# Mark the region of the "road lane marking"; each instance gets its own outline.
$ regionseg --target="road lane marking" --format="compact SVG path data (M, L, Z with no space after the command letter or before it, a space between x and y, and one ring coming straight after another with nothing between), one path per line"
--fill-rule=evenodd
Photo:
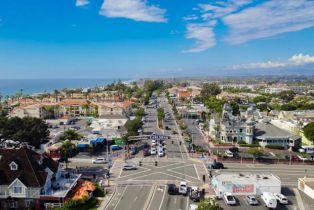
M293 191L294 191L297 203L300 210L305 210L305 209L302 199L298 190L299 189L294 188Z
M187 210L189 210L189 196L187 196L187 200L186 204L187 202L186 209Z
M196 170L196 166L197 165L193 164L195 170L199 181L200 179L201 181L197 168Z
M148 195L147 199L143 208L143 210L148 210L151 204L152 200L153 197L152 197L156 190L157 185L155 184L153 185L152 186Z
M165 195L165 193L167 190L166 191L167 187L166 185L165 188L162 198L159 208L159 210L161 209L164 199Z
M123 191L117 203L116 204L116 205L114 209L115 210L116 210L116 209L122 198L128 186L126 186Z

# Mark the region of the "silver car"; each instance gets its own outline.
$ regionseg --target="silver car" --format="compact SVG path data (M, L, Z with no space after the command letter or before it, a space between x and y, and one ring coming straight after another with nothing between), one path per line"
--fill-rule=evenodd
M245 200L249 203L247 204L254 205L258 205L258 201L255 197L254 195L249 195L245 196Z

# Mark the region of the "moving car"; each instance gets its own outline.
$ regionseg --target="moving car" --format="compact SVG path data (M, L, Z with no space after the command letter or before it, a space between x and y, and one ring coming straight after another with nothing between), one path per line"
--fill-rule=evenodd
M277 193L275 193L273 194L277 201L279 201L279 203L284 204L288 204L288 199L283 194Z
M227 192L226 191L223 195L223 199L227 205L236 205L236 201L234 197L231 193Z
M262 199L264 203L267 208L275 209L277 206L277 201L273 194L270 192L262 192L261 199Z
M151 148L150 153L152 155L156 155L157 153L157 149L155 148Z
M177 188L175 184L168 184L168 194L172 195L176 195L177 193Z
M188 189L187 182L182 182L184 181L180 182L179 187L179 194L186 195L188 194Z
M224 165L220 162L215 162L217 161L214 162L209 164L208 167L210 169L224 169Z
M138 168L134 165L128 164L124 164L123 166L123 170L135 170Z
M199 189L197 188L199 187L193 186L190 187L189 195L190 199L195 202L199 202L201 198L201 193Z
M255 197L254 195L249 195L245 196L245 200L249 203L247 204L254 205L258 205L258 201Z
M94 164L105 164L107 162L105 158L101 157L99 157L95 159L91 162Z
M172 134L179 134L175 131L172 131Z

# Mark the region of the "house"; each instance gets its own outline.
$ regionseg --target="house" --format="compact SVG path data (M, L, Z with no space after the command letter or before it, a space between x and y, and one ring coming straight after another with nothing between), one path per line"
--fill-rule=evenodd
M4 210L9 209L26 209L33 205L35 206L35 209L42 209L48 203L57 203L61 205L65 202L70 192L76 185L81 175L66 172L61 169L61 165L44 154L37 153L26 147L19 147L21 148L4 149L0 149L0 209Z
M132 101L126 100L122 102L114 102L116 101L108 102L104 102L94 103L98 108L98 113L100 118L104 118L104 116L113 115L120 115L129 116L132 112L132 105L134 104Z
M297 148L301 146L301 137L297 135L295 135L286 130L280 128L272 124L271 124L269 120L264 119L260 122L256 123L255 127L254 138L258 141L260 145L265 147L267 145L280 145L285 147L286 148Z
M254 130L255 121L250 109L247 110L246 118L239 116L235 116L232 114L233 110L231 106L227 102L223 107L223 112L221 118L214 114L211 117L209 124L209 133L212 138L225 142L230 143L236 143L244 141L249 144L251 144L253 140Z

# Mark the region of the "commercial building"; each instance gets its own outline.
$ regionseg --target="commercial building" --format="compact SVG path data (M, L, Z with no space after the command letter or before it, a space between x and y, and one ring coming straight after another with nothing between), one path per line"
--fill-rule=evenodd
M303 178L299 178L298 181L298 189L300 190L313 199L314 199L314 178L309 178L305 177Z
M211 180L211 184L215 192L216 196L220 197L226 192L232 193L234 195L260 195L263 193L261 192L281 193L281 181L279 177L272 174L260 174L228 173L224 173L213 176Z

